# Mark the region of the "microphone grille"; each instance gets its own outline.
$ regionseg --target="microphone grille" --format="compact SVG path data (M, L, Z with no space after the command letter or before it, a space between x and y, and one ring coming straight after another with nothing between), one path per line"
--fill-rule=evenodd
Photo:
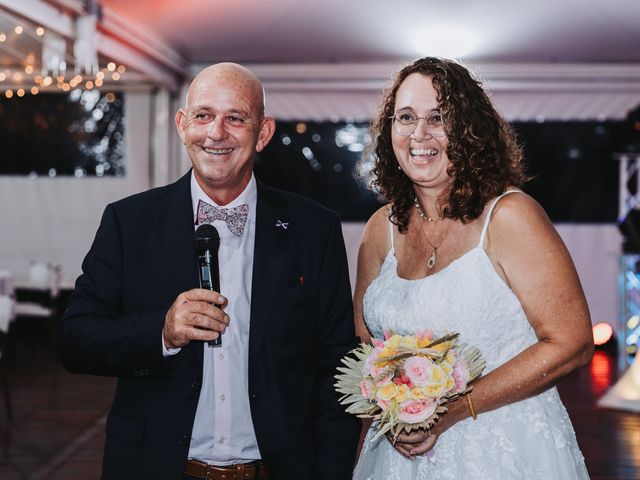
M202 224L195 229L194 240L195 248L198 253L208 250L218 250L220 242L220 238L217 229L213 226L209 224Z

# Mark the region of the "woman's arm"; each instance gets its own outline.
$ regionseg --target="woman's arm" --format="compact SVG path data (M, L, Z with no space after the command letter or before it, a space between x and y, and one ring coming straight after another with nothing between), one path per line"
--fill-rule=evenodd
M563 376L588 363L593 353L591 322L586 301L574 266L566 247L541 207L528 194L509 194L498 202L489 223L486 251L498 273L510 287L522 305L525 313L539 341L474 383L472 399L476 412L480 414L533 396L551 387ZM432 429L430 438L422 432L402 438L399 450L408 457L426 452L435 444L438 435L459 421L472 415L464 398L450 405L448 411Z
M368 286L378 275L385 257L391 245L389 234L388 207L384 206L373 214L365 226L358 254L356 282L354 292L354 311L356 335L360 338L363 343L370 343L371 336L364 321L363 310L363 298Z

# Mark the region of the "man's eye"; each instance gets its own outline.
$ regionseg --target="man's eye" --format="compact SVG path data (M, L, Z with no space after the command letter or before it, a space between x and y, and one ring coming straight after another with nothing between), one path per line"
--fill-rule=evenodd
M227 116L226 119L230 124L239 125L245 123L246 121L243 117L235 116Z
M212 117L206 112L199 112L194 115L195 120L204 121L209 119Z

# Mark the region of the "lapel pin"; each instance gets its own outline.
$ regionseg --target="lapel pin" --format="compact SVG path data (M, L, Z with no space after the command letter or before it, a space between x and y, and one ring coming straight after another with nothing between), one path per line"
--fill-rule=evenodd
M275 226L277 227L281 227L286 230L287 228L288 230L289 223L287 222L282 222L282 221L278 219Z

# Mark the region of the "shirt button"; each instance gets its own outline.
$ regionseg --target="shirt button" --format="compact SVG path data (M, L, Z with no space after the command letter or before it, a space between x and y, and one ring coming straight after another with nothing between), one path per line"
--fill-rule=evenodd
M221 396L220 394L220 400L223 401L224 401L226 397L225 396L223 393Z
M219 442L220 444L224 444L225 440L226 440L225 437L220 437Z
M219 354L219 359L222 360L224 359L224 354L222 353Z
M179 445L186 445L187 443L187 438L188 438L186 434L182 436L178 442Z

